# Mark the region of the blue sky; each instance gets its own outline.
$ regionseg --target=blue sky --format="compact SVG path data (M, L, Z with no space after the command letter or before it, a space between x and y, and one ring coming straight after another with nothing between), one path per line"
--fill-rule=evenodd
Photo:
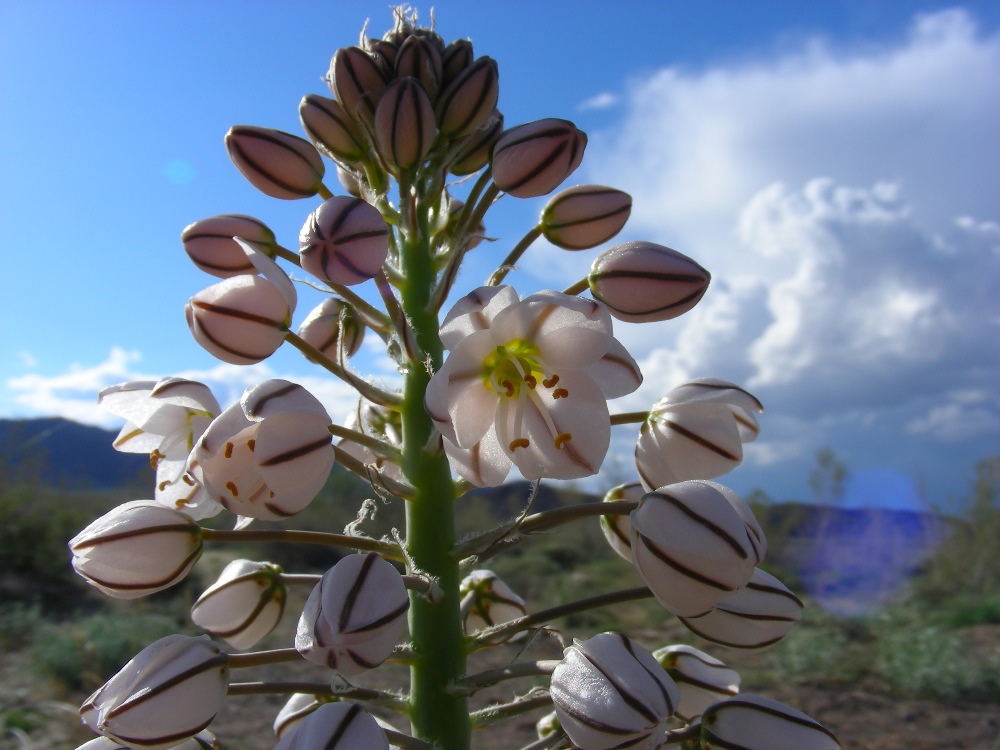
M690 376L717 376L749 387L769 408L744 465L724 480L742 492L758 486L777 498L805 498L815 450L828 445L854 470L857 500L893 505L939 504L966 491L975 461L1000 452L1000 301L1000 6L992 1L951 6L936 2L594 2L435 2L437 29L448 40L466 36L501 65L501 107L509 124L547 117L571 118L591 136L586 159L569 184L599 181L634 194L633 218L618 240L646 238L684 251L713 271L713 286L695 312L657 329L623 325L615 328L644 368L645 384L617 408L641 409ZM376 35L391 25L387 4L373 2L0 2L0 228L7 268L0 278L0 417L60 416L113 426L94 404L99 388L128 379L183 374L209 380L224 403L264 376L290 377L317 391L335 416L350 405L348 391L319 377L290 350L252 369L221 366L192 341L183 320L183 302L213 281L191 266L177 239L186 223L215 214L238 211L262 218L289 247L312 205L266 199L245 182L227 158L221 138L231 124L256 124L298 132L297 103L304 93L325 93L322 79L335 48L355 43L365 18ZM507 199L487 216L488 232L501 240L476 252L462 282L477 283L535 221L543 202ZM595 253L567 253L538 242L512 280L522 293L565 286L584 275ZM392 371L372 346L363 349L357 368L391 380ZM627 479L632 434L624 430L616 441L618 474Z

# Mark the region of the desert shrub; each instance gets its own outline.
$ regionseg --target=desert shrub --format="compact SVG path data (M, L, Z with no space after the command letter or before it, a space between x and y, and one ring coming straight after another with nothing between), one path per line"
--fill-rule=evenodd
M88 616L80 621L46 625L38 632L31 646L34 663L49 675L71 689L92 689L98 687L116 672L139 651L152 641L178 631L176 619L158 614L132 614L126 617L110 614Z
M807 610L806 621L795 627L783 641L781 647L772 652L775 667L784 682L800 683L809 682L843 682L857 678L864 669L865 661L865 646L850 637L849 631L840 621L812 610Z
M883 614L876 623L877 641L875 645L874 667L877 675L886 681L893 690L904 695L925 696L943 699L955 699L970 689L972 668L963 654L960 640L942 628L927 624L911 613L898 611Z
M6 651L17 650L27 645L35 631L39 628L42 618L41 607L35 603L29 604L22 602L15 601L0 603L0 645Z

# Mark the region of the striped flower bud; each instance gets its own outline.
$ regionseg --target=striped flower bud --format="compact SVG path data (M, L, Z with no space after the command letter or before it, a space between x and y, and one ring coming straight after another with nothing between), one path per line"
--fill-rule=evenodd
M340 103L332 99L310 94L303 98L299 107L300 120L304 129L318 149L333 160L348 163L360 162L368 153L369 149L367 142L355 122L344 110Z
M496 143L492 155L493 178L498 188L515 197L528 198L546 195L559 186L581 164L588 137L571 122L565 120L549 118L518 126L505 132Z
M442 84L443 70L440 46L427 36L410 35L400 46L394 64L394 74L397 79L411 77L417 80L432 101L436 99Z
M233 238L238 237L253 243L266 251L276 245L275 235L264 223L253 217L237 214L223 214L193 222L182 231L181 238L184 248L194 264L203 271L219 278L226 278L242 274L255 274L256 270L243 249Z
M441 54L443 73L443 84L446 88L457 76L475 61L472 42L466 39L460 39L449 43Z
M278 739L282 739L301 724L302 720L324 704L338 701L338 698L323 694L295 693L288 699L275 718L273 725L273 730Z
M330 418L321 403L302 387L284 380L272 379L246 389L239 403L231 406L215 419L195 446L191 458L192 472L215 500L237 515L265 520L281 520L302 511L323 487L334 464L332 438L328 429Z
M120 505L86 527L69 542L74 569L92 585L112 598L129 599L141 597L173 586L185 577L202 553L201 528L188 516L152 500L137 500Z
M347 555L326 573L310 594L298 623L294 646L307 660L330 667L345 675L354 675L379 666L387 659L403 634L409 601L401 576L394 566L375 553Z
M463 620L464 631L468 634L496 625L514 620L526 615L525 602L491 571L483 569L473 571L460 582L461 609Z
M345 112L357 122L371 124L373 120L376 106L386 86L386 76L377 60L360 47L348 47L337 50L332 59L327 79L335 98L339 101Z
M545 238L558 247L569 250L579 250L593 248L612 238L623 228L631 213L632 199L629 194L613 188L596 185L581 185L562 191L549 200L542 212L540 222Z
M388 750L389 744L385 733L373 716L363 709L360 704L346 701L325 703L315 709L279 741L274 750L373 750Z
M239 125L231 127L225 138L226 147L232 161L251 184L266 195L276 198L289 200L310 197L316 194L322 185L325 168L321 156L313 145L304 139L282 131L266 128Z
M205 729L222 706L228 687L228 656L207 637L192 638L180 635L170 635L147 646L83 703L80 709L81 719L91 730L126 746L157 749L173 748Z
M725 749L737 747L747 750L839 750L841 745L833 733L805 714L775 700L752 694L745 694L715 704L706 710L701 719L700 747Z
M209 730L205 730L179 744L171 746L170 750L221 750L221 746L215 736ZM117 742L106 737L98 737L78 747L77 750L123 750L123 746Z
M225 567L217 581L202 594L192 607L191 618L193 622L239 650L249 649L271 632L279 622L285 606L286 590L280 578L281 568L270 563L236 559Z
M631 515L633 564L656 598L669 611L684 618L704 615L723 599L746 585L767 550L764 536L749 507L734 491L713 482L703 481L689 481L664 487L644 495L640 506Z
M601 633L566 649L562 660L553 672L550 683L550 692L559 722L573 744L584 750L608 750L619 747L656 748L664 744L669 727L667 721L680 701L679 691L669 676L648 651L620 633Z
M386 89L376 108L374 124L375 140L379 151L387 162L397 169L404 170L421 163L433 144L436 134L434 110L428 94L417 79L409 77L395 79Z
M486 122L466 138L455 154L449 168L452 173L458 176L468 175L478 171L484 167L489 161L496 143L503 134L504 126L504 119L502 113L495 109Z
M326 299L310 312L303 321L297 334L308 343L332 359L337 360L340 356L342 345L344 356L349 357L357 352L364 338L365 327L352 306L337 298L330 297Z
M362 188L358 173L345 168L338 164L336 167L337 176L340 184L348 194L354 197L362 197Z
M669 248L648 242L633 241L616 245L600 255L593 263L588 279L593 296L606 304L614 318L630 322L652 322L672 319L692 309L702 298L711 280L711 274L693 260Z
M677 685L681 696L675 715L689 724L699 717L710 705L738 694L740 682L739 674L717 659L699 650L687 645L671 645L653 652L654 658L661 664Z
M320 279L349 286L361 283L375 276L388 256L389 242L389 230L379 211L358 197L336 196L326 200L309 215L299 234L300 256L302 268Z
M763 406L753 395L732 383L712 378L700 378L676 387L654 405L642 426L635 450L636 465L640 478L647 490L691 479L711 479L726 473L741 463L743 456L742 444L754 441L760 432L755 414L763 411Z
M441 94L436 103L437 120L441 133L449 138L456 139L471 134L484 124L495 109L498 100L499 90L498 67L496 61L488 57L481 57L471 65L462 70Z
M631 527L629 515L621 514L600 516L601 529L610 546L619 556L628 561L632 561L631 542ZM603 502L639 502L646 491L639 482L634 481L613 488L603 497Z
M390 79L393 75L396 57L398 56L399 49L398 45L386 40L374 38L368 38L365 42L365 48L378 64L382 70L386 79Z
M231 364L244 365L257 363L270 356L283 343L297 299L295 289L288 277L274 261L237 237L237 243L241 245L256 268L263 271L263 276L244 274L228 278L200 292L191 298L185 308L187 322L196 341L216 358Z
M733 648L751 649L764 648L780 641L802 617L803 603L776 578L758 568L746 586L718 603L713 610L699 617L680 618L690 631L709 641Z

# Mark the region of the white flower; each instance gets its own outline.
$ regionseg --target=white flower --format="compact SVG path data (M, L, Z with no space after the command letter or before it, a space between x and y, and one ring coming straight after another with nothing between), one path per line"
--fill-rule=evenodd
M743 457L742 444L756 439L759 429L755 414L763 411L763 407L754 396L732 383L712 378L701 378L676 387L654 405L640 432L635 452L637 469L644 486L649 490L690 479L711 479L722 475L739 465Z
M330 667L345 675L354 675L378 666L387 659L398 642L405 628L409 599L401 576L391 563L372 552L347 555L327 572L310 594L298 623L295 638L295 647L305 659Z
M560 724L573 743L584 750L608 750L621 747L649 750L663 746L669 728L667 722L680 700L680 694L672 679L647 650L619 633L608 632L600 634L566 649L563 659L553 672L550 683L550 692Z
M613 335L610 315L599 302L547 290L520 300L512 287L487 287L476 290L459 301L443 322L440 339L451 351L442 368L430 379L424 405L444 438L459 450L448 450L458 472L475 484L500 484L514 463L525 478L578 478L595 474L605 457L610 439L610 421L606 400L630 393L642 382L637 364Z
M359 399L357 406L346 419L345 426L362 434L379 440L391 448L402 449L402 422L400 412ZM402 470L398 463L381 454L377 454L370 448L345 437L338 444L338 448L370 468L393 480L404 480Z
M154 497L158 502L181 511L195 519L210 517L218 513L222 508L207 496L202 486L187 470L188 457L194 445L222 409L208 387L201 383L171 376L158 381L132 381L105 388L98 395L98 405L127 421L112 445L122 452L149 453L152 465L156 470L156 488Z
M462 599L460 608L463 616L464 631L468 634L520 618L526 614L525 602L490 570L481 569L473 571L461 581L459 593Z
M276 746L274 750L371 750L388 750L389 744L385 733L376 720L359 703L345 702L325 703L314 710L289 732L285 734Z
M658 601L671 613L684 617L700 616L711 610L721 600L745 586L752 576L756 566L765 556L767 547L763 533L748 506L735 492L719 484L703 480L692 480L660 488L643 496L641 505L630 514L632 558L635 567Z
M601 530L612 549L621 557L631 563L632 558L631 547L631 526L629 515L621 514L601 515L600 520ZM606 493L603 502L636 502L640 501L645 491L640 482L634 481L613 488Z
M729 668L722 662L706 653L687 645L672 645L653 651L653 657L661 664L677 685L681 696L675 715L684 721L690 723L703 713L710 705L738 694L740 682L740 678L737 672Z
M190 517L151 500L139 500L122 504L90 524L69 542L74 569L92 585L111 597L122 599L138 598L170 587L184 578L202 554L201 529Z
M218 580L201 595L192 607L191 618L194 623L227 642L236 649L244 650L252 647L276 627L283 613L286 597L286 589L280 578L281 569L274 564L247 560L235 560L226 566Z
M758 568L754 572L747 585L718 603L714 609L703 615L695 617L680 617L681 621L693 632L709 641L734 648L754 649L767 647L781 640L802 617L803 604L792 592L773 576Z
M239 403L226 409L206 430L192 452L190 466L195 477L204 484L211 496L231 511L241 516L269 520L280 520L303 510L323 487L334 463L332 440L329 430L330 418L319 401L300 386L283 380L272 379L246 389Z
M87 699L80 708L81 719L91 730L128 746L161 749L172 748L206 728L223 704L228 687L228 655L206 637L194 638L172 634L144 648L103 686Z
M715 704L707 709L702 716L701 747L708 749L719 748L720 750L737 747L747 750L838 750L841 746L833 733L805 714L775 700L755 695L745 694Z

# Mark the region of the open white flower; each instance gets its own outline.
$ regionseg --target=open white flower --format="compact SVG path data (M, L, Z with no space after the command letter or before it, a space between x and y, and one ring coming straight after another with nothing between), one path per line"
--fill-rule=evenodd
M187 460L194 445L222 409L208 387L198 382L170 376L159 381L130 381L103 389L98 396L98 404L108 411L127 420L113 444L116 450L137 453L149 453L152 465L156 470L156 500L197 520L215 515L222 507L210 499L202 486L187 470Z
M728 472L740 464L743 458L742 444L754 441L760 432L755 414L763 411L763 406L755 397L735 384L713 378L700 378L676 387L654 405L640 432L635 452L638 473L647 490L692 479L712 479Z
M328 429L330 418L321 403L301 386L283 380L273 379L247 389L239 402L226 409L206 430L192 452L190 466L195 478L202 482L212 497L231 511L241 516L266 520L280 520L302 511L323 487L334 463L332 439Z
M490 484L500 484L513 463L528 480L543 477L568 479L594 475L606 455L610 439L610 422L606 400L633 392L642 381L637 364L613 335L611 317L599 302L547 290L520 300L512 287L489 287L476 290L456 304L441 326L442 343L452 351L428 385L424 405L444 438L460 450L449 452L460 474L475 482L473 472Z

